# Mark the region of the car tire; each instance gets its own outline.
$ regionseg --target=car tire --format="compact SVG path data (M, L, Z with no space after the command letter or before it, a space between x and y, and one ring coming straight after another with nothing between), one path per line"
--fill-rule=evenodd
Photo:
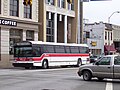
M45 59L42 64L42 68L44 69L48 69L49 68L48 63L47 59L46 61Z
M91 72L89 71L84 71L83 74L83 78L86 82L87 81L91 80L92 76Z
M99 81L102 81L104 78L97 77Z

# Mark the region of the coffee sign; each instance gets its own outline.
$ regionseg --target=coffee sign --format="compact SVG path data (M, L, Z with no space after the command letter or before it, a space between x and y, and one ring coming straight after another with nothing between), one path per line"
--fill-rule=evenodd
M4 25L11 26L17 26L17 22L15 21L10 20L0 19L0 25Z

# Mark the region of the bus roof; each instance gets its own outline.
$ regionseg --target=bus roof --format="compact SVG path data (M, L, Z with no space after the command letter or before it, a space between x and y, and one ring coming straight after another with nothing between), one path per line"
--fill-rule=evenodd
M36 41L27 41L30 42L32 44L42 44L55 45L59 45L72 46L81 46L88 47L88 45L86 44L82 44L70 43L60 43L48 42Z

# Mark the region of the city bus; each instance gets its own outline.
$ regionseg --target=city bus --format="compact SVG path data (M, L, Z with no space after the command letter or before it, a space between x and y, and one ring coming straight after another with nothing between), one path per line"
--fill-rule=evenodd
M23 68L28 69L34 67L41 67L45 69L49 68L51 66L70 66L72 65L77 66L81 66L79 65L90 63L89 56L90 56L89 53L89 47L85 44L73 44L57 43L48 42L36 41L22 41L24 42L16 43L14 46L14 60L12 64L15 67L25 67Z

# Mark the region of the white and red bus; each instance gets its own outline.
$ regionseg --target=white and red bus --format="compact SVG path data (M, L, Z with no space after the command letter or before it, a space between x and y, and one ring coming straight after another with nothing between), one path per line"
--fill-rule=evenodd
M45 68L49 68L49 66L67 66L74 65L79 66L83 64L89 63L90 62L89 59L89 49L87 45L85 44L72 44L58 43L54 43L38 41L24 41L20 43L16 43L14 46L14 59L13 63L12 63L14 67L23 67L27 69L33 67L41 67L47 69Z

